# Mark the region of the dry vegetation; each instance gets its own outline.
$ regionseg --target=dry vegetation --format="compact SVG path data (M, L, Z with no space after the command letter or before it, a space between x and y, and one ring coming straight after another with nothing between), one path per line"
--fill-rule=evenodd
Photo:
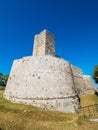
M85 119L83 116L83 111L80 115L79 113L78 122L79 129L77 130L98 130L98 122L91 122L90 119L94 118L98 118L98 112L97 114L98 108L97 110L96 106L91 106L90 108L89 106L89 110L88 112L88 107L85 108L84 111L86 115L85 114ZM98 97L96 95L90 94L89 95L83 96L82 95L81 100L80 104L81 102L81 107L83 107L96 104L98 103Z
M98 97L97 96L92 94L87 94L89 95L83 96L81 98L81 105L82 107L91 105L96 104L98 104Z
M2 96L3 92L1 90L0 92L0 126L1 130L74 130L72 129L77 130L77 122L78 116L75 114L67 114L62 112L52 111L45 111L36 107L34 107L27 105L12 103L9 101L5 100Z
M12 103L9 101L3 98L3 91L0 91L0 130L89 130L98 130L98 123L90 122L88 117L84 119L82 115L72 114L71 113L67 114L62 112L52 111L45 111L39 108L21 104ZM89 98L90 102L94 104L98 99L97 97L94 97L94 95L90 95L87 97L82 97L81 100L81 104L86 105L88 105L88 102L86 103L87 98Z

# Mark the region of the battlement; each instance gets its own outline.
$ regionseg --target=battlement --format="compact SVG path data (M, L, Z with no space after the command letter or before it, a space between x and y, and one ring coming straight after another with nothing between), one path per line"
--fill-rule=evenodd
M50 55L55 56L55 42L54 37L51 33L46 30L43 31L39 34L35 35L34 42L33 56L38 56L39 55L43 56L46 55Z

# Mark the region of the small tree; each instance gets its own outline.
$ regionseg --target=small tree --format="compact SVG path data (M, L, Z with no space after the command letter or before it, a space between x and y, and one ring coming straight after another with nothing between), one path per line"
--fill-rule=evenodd
M4 86L6 86L8 79L9 75L7 74L8 75L3 75L3 82Z
M93 76L94 79L97 84L98 84L98 65L96 65L94 69Z
M0 83L1 87L3 84L2 79L3 81L3 75L0 71Z
M9 75L3 75L0 71L0 85L2 86L6 86Z
M0 79L3 75L0 71Z

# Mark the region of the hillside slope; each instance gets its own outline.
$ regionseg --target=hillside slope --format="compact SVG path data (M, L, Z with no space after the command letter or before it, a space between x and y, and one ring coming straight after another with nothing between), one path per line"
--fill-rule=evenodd
M42 109L35 107L27 105L21 104L19 104L13 103L3 98L3 91L0 91L0 130L88 130L86 129L93 130L98 130L98 123L92 122L89 121L88 118L86 119L83 118L83 116L70 113L66 113L55 111L42 110ZM81 105L83 106L92 105L90 104L95 104L98 100L98 98L94 95L89 95L81 97Z
M2 93L3 95L3 91L0 91L0 126L1 130L74 130L72 129L77 130L77 124L78 116L75 114L67 114L62 112L43 110L39 108L27 105L12 103L9 101L3 98Z

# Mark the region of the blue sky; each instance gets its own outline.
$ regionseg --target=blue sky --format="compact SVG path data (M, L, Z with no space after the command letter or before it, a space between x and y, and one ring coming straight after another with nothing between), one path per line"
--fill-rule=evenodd
M29 56L32 55L33 45L34 35L39 33L40 32L44 29L46 29L53 33L55 37L56 43L56 54L61 56L65 59L69 61L74 65L80 67L83 71L83 73L92 76L93 70L95 65L98 64L98 51L97 53L98 47L98 1L96 0L0 0L0 71L5 74L9 73L14 59L17 59L25 56Z

